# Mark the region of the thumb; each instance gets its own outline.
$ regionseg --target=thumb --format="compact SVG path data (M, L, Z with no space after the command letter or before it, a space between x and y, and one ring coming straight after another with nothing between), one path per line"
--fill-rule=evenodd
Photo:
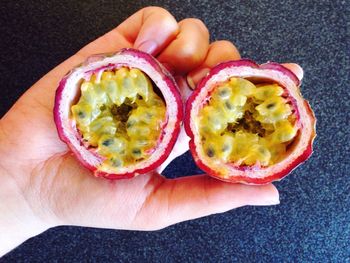
M134 48L135 48L153 55L155 55L162 51L176 36L178 34L179 28L177 22L173 16L166 10L162 8L158 7L148 7L140 11L143 15L138 17L136 13L134 18L133 16L128 19L125 24L129 26L122 31L126 32L130 31L130 24L133 28L134 32L136 32L137 36L134 43Z

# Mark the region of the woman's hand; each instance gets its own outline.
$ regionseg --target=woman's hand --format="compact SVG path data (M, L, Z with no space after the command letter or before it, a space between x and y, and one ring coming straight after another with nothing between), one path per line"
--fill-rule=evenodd
M205 25L199 19L187 19L177 22L169 12L159 7L147 7L134 14L116 28L91 43L47 74L29 89L0 121L0 252L0 256L28 238L54 226L61 225L73 225L119 229L150 230L159 229L183 221L225 211L245 205L267 205L278 204L279 200L278 192L272 184L261 186L252 186L225 183L203 175L181 178L173 180L167 179L156 172L142 175L132 179L112 181L93 177L91 172L82 167L70 152L66 145L58 139L52 112L56 87L60 79L72 68L83 61L92 54L114 52L125 47L133 47L155 55L175 75L184 97L188 95L190 90L185 82L185 75L192 88L209 68L222 61L240 58L239 53L232 43L225 41L220 41L209 44L209 34ZM186 136L183 133L167 163L187 150Z

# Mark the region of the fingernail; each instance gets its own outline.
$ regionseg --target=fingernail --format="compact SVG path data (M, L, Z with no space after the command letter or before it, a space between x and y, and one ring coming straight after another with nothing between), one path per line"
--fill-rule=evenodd
M294 68L294 72L300 81L301 79L302 81L304 74L304 72L301 66L297 64L293 63L292 64Z
M189 75L187 75L187 78L186 78L188 86L193 90L195 89L195 84L191 76Z
M272 199L267 199L255 200L249 205L258 206L263 206L276 205L280 204L279 198L275 199L276 198Z
M269 197L264 200L263 199L261 205L276 205L280 204L279 195L278 191L276 189L276 192L272 195L269 196Z
M195 89L196 85L202 78L206 76L210 69L208 68L201 68L203 69L196 70L192 72L190 73L192 74L187 75L187 82L191 89Z
M153 40L146 40L136 47L138 50L148 53L152 55L154 55L155 52L158 46L157 42Z
M300 81L303 79L304 73L304 72L301 66L295 63L286 63L282 64L282 65L290 70L297 76Z
M182 99L184 102L187 101L188 98L192 92L192 91L188 85L188 84L186 80L183 76L175 76L175 79L178 84L178 85Z
M259 190L253 195L252 196L252 201L251 205L264 206L272 205L276 205L280 204L279 195L279 193L276 187L271 184L270 185L258 186L254 186L257 188L253 191Z
M280 201L278 197L277 199L273 199L266 201L266 203L264 204L269 205L276 205L280 204Z

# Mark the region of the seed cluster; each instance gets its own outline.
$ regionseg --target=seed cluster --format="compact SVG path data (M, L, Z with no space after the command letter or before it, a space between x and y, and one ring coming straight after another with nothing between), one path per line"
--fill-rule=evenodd
M286 153L288 144L292 142L296 135L298 130L295 124L295 116L289 102L283 97L284 89L276 84L261 84L255 85L251 82L242 78L231 78L230 80L217 86L210 95L209 101L200 109L198 121L199 130L201 137L203 150L206 156L214 160L220 160L238 165L257 165L266 166L271 165L279 161Z
M114 71L104 71L99 81L94 74L89 81L84 81L81 85L81 95L78 102L71 107L72 115L84 140L102 156L106 158L102 164L108 168L117 169L137 162L148 158L157 143L161 130L161 125L165 118L166 107L162 99L156 94L148 77L138 69L135 68L131 69L123 67Z

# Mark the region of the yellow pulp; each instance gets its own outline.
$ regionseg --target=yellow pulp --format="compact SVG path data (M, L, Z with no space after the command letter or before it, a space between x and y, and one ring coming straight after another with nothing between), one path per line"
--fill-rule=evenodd
M161 124L165 118L166 108L162 99L154 92L150 80L138 69L121 68L114 71L107 71L103 72L100 81L96 81L96 77L94 74L89 81L84 81L81 85L81 95L78 103L71 107L72 115L84 140L102 156L106 158L102 165L108 168L113 168L124 167L145 159L150 155L153 148L155 147L161 131Z
M295 138L297 131L295 124L295 117L290 106L282 96L284 89L276 84L263 84L255 85L251 82L245 79L239 78L231 78L230 80L216 87L212 93L208 103L199 111L199 128L204 154L213 160L220 160L238 165L254 165L269 166L279 161L286 153L288 144Z

